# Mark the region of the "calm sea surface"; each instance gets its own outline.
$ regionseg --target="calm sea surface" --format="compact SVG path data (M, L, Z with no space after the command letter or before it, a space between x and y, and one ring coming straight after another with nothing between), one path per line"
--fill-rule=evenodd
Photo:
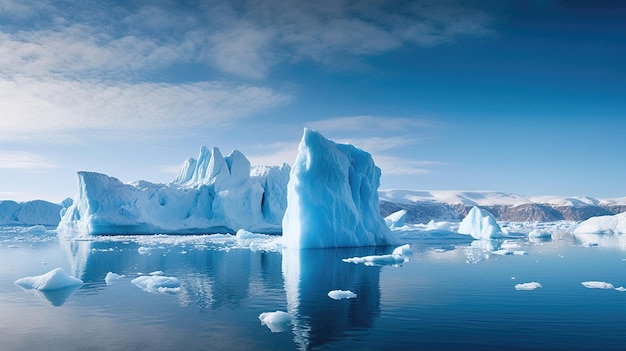
M230 236L99 238L95 241L60 241L53 231L28 234L21 228L0 228L0 350L419 350L626 350L626 291L585 288L580 282L597 281L612 283L615 287L626 286L626 246L620 237L558 235L547 241L531 242L524 237L508 241L474 242L454 236L408 233L403 238L414 250L409 261L400 266L370 266L341 262L344 257L389 254L394 247L353 249L264 251L245 248ZM45 293L24 289L14 284L18 278L43 274L57 267L85 281L82 287ZM180 280L180 293L150 293L135 286L130 280L156 271ZM283 332L273 332L259 321L260 313L278 311L288 312L293 320ZM328 297L328 291L349 290L357 294L355 299L335 300ZM515 284L537 282L543 287L530 291L515 290ZM104 278L109 271L125 276L115 284L107 285ZM518 251L518 255L497 255L492 252L501 248Z

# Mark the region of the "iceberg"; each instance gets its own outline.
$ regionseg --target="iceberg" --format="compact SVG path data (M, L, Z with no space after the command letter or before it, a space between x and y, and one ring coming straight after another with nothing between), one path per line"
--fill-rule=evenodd
M78 172L78 191L72 204L65 210L57 228L57 232L76 236L119 234L183 234L234 233L239 229L267 233L280 233L282 217L286 208L286 190L290 167L286 165L269 167L252 167L246 157L236 150L224 158L218 148L202 147L198 159L188 158L182 165L176 178L170 184L155 184L145 181L138 181L127 184L107 175L93 172Z
M580 223L579 226L575 229L574 234L626 234L626 212L625 212L614 215L592 217Z
M73 277L69 275L61 268L56 268L42 275L22 278L15 281L15 284L27 289L35 289L45 291L61 289L80 285L84 284L82 280Z
M291 316L287 312L281 311L277 311L273 312L264 312L259 315L259 319L262 325L266 325L272 332L282 332L288 329L288 328L291 323Z
M470 235L476 239L486 239L497 238L503 236L502 230L491 213L478 207L474 206L460 224L457 233Z
M30 226L41 225L56 226L59 222L61 218L62 205L52 203L42 200L36 200L24 202L17 202L10 200L2 200L0 203L0 225L26 225Z
M392 245L397 241L380 213L377 190L379 186L381 171L375 164L370 154L349 144L339 144L327 139L316 131L305 128L298 150L299 151L292 169L287 187L287 206L282 223L284 247L297 249L314 248Z

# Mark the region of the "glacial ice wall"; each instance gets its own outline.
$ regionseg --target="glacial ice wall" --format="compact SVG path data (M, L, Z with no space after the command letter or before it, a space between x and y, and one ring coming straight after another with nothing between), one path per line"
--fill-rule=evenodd
M218 148L209 149L203 146L197 159L189 158L182 165L177 176L171 184L157 184L141 181L128 184L108 175L91 172L78 172L78 191L73 203L65 212L58 227L58 232L74 236L117 234L190 234L223 232L234 233L239 229L268 233L280 233L282 216L286 207L286 200L280 197L286 187L290 167L285 164L279 167L262 167L252 168L246 157L237 150L224 158Z

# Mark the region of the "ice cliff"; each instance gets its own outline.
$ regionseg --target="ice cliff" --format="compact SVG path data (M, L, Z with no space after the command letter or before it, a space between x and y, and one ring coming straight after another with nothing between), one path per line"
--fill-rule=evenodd
M305 129L298 148L299 152L292 169L287 187L287 208L282 222L283 230L283 243L285 247L298 249L307 248L342 247L387 245L398 243L379 211L378 190L381 171L375 164L370 154L349 144L339 144L327 139L319 133L310 129Z
M280 233L282 217L286 207L285 191L290 169L288 165L268 167L252 167L246 157L237 150L224 158L219 149L202 147L197 159L189 158L183 163L177 176L171 184L157 184L141 181L128 184L108 175L91 172L78 172L78 190L73 203L65 212L58 227L58 232L76 236L114 234L188 234L225 232L234 233L239 229L268 233Z

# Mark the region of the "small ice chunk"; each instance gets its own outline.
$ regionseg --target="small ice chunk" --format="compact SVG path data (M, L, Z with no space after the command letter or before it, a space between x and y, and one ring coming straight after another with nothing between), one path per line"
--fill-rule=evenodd
M44 291L51 290L55 290L75 286L82 285L83 281L69 275L61 268L57 268L42 275L22 278L15 281L15 284L28 289L35 289Z
M534 290L540 288L542 288L541 284L537 282L528 282L530 283L526 283L516 284L515 287L516 290Z
M333 290L329 292L328 291L328 296L333 299L338 300L345 299L349 299L356 298L357 294L351 291L347 290Z
M149 273L149 275L155 276L164 275L164 272L160 270L156 271L154 271Z
M174 294L180 292L180 283L178 279L174 277L163 276L159 275L152 275L150 276L141 276L132 280L131 282L138 287L147 292L153 293L168 294Z
M528 233L529 238L551 238L551 233L543 231L537 230L539 229L535 229Z
M594 289L615 289L613 285L610 283L599 281L586 281L580 283L587 288Z
M272 332L282 332L288 329L289 325L291 322L291 316L287 312L281 311L277 311L273 312L264 312L259 315L259 319L262 325L266 325Z
M376 255L360 257L355 257L342 259L343 262L350 263L359 264L363 264L367 266L384 266L389 265L394 266L398 266L405 262L409 262L409 257L412 253L409 243L401 246L397 247L393 250L392 254L382 255Z
M139 247L138 249L138 253L144 255L144 254L148 254L150 252L150 248L144 247Z
M619 287L614 289L617 291L623 292L626 291L626 288L625 288L622 286Z
M385 221L387 225L391 228L396 228L403 227L405 224L405 220L407 212L406 210L400 210L391 214L384 218Z
M119 282L120 279L124 277L124 275L119 275L115 273L109 271L106 276L105 279L106 284L109 285L113 285Z

